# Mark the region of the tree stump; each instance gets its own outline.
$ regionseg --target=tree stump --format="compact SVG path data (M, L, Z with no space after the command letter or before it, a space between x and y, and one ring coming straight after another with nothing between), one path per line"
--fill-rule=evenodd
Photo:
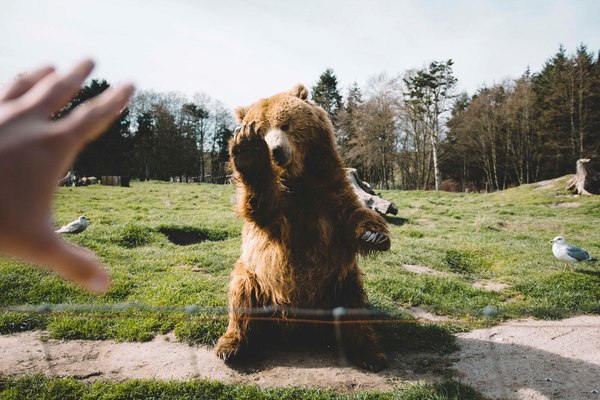
M600 194L600 173L598 173L598 162L588 158L586 159L579 159L576 164L576 173L574 177L568 181L566 189L581 195L586 194L584 195Z
M356 169L352 168L345 168L347 173L348 178L353 188L355 193L365 206L374 210L382 214L391 214L396 215L398 212L396 205L392 202L386 200L375 194L368 184L360 180L358 177Z

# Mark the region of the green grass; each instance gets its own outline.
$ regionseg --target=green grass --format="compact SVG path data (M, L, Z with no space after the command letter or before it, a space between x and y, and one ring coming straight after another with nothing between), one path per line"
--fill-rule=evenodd
M298 388L286 388L276 389L245 385L233 385L201 380L179 381L132 380L123 382L98 382L86 385L71 378L45 378L39 374L16 379L10 378L0 378L0 400L36 399L87 400L147 399L166 400L187 399L208 400L221 399L276 400L294 400L298 399L311 400L435 400L478 400L483 398L471 389L455 381L433 384L415 384L389 393L358 393L350 395L339 394L329 390Z
M600 267L596 264L581 264L573 274L554 260L548 240L560 234L598 257L600 253L600 198L591 196L574 198L564 193L564 178L552 186L543 188L527 185L494 194L384 191L382 196L395 202L400 211L398 216L388 217L392 241L391 252L360 259L371 306L385 313L389 319L411 319L401 308L418 306L436 314L447 315L459 320L460 324L417 325L413 324L390 324L379 327L384 345L397 351L433 351L444 354L454 349L453 333L511 318L527 316L556 319L584 313L600 313ZM33 329L46 329L51 337L69 339L113 339L121 341L148 341L158 334L173 331L180 341L212 345L226 327L224 314L205 312L189 315L181 311L185 306L227 307L226 294L230 271L240 252L241 221L232 212L234 192L232 186L133 182L131 188L93 186L76 188L60 188L56 196L55 213L57 227L83 214L91 219L91 225L84 233L67 238L98 253L114 279L111 291L101 296L91 295L51 274L8 259L0 259L0 305L77 304L117 305L124 303L140 304L150 308L107 313L102 312L41 314L0 313L0 334ZM502 282L511 286L501 293L489 292L472 286L479 279ZM417 264L445 272L450 276L419 275L400 268L404 264ZM497 309L499 314L490 318L482 314L485 307ZM137 384L112 385L110 391L122 391ZM20 385L18 381L5 381L7 393ZM72 382L67 385L85 392L94 389ZM272 392L255 389L243 389L270 398ZM580 207L556 207L561 202L579 202ZM60 382L49 380L40 383L45 389ZM185 383L175 391L188 387L213 384ZM166 307L180 307L176 312L167 312ZM437 390L431 385L416 390ZM155 387L160 383L138 383Z

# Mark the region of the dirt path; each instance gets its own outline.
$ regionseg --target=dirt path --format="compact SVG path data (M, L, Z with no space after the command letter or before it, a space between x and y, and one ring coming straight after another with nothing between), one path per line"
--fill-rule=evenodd
M543 321L527 320L511 321L492 328L477 330L458 335L458 343L461 350L449 356L458 360L453 366L463 381L491 398L536 400L541 399L600 399L600 316L583 316L559 321Z
M421 380L437 380L434 376L413 373L409 368L414 356L405 357L401 360L392 360L392 367L380 373L367 372L344 364L337 357L334 351L320 352L303 349L291 350L279 349L276 354L268 354L265 359L234 369L227 366L206 346L191 346L175 341L169 336L161 336L148 343L119 343L112 341L96 341L74 340L70 341L50 340L42 341L42 332L28 332L19 334L0 337L0 375L16 376L29 373L40 372L48 376L73 376L84 381L153 378L166 380L175 379L203 378L225 382L253 384L267 387L278 386L303 386L329 388L342 392L392 389L396 384Z
M73 376L83 380L118 380L134 378L178 379L204 378L233 383L245 383L266 386L304 386L329 388L343 392L371 390L388 390L406 382L435 381L442 378L431 375L414 373L416 361L433 354L391 354L391 367L380 373L369 373L345 365L337 359L335 352L320 352L302 349L277 351L267 355L266 359L235 369L227 367L206 346L193 347L174 341L167 335L146 343L118 343L111 341L41 341L42 332L27 332L15 335L0 336L0 374L13 376L37 372L52 376ZM457 336L461 350L448 356L459 379L492 398L525 399L600 399L600 395L591 392L600 388L600 316L573 318L561 321L538 321L530 320L512 321L492 328L477 330Z

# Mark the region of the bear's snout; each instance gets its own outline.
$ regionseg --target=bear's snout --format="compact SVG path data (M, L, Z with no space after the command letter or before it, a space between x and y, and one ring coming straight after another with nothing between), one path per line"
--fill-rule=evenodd
M273 129L268 132L265 136L265 140L271 152L273 161L280 167L285 167L289 162L291 158L292 150L287 134L279 129Z
M280 166L282 166L286 164L288 160L284 150L281 146L277 146L272 149L272 155L274 162Z

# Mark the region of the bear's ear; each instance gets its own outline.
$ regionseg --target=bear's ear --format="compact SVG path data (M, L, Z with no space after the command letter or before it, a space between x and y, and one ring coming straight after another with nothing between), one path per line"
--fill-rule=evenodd
M241 124L244 118L247 113L248 109L248 107L239 107L235 109L235 114L237 122Z
M308 91L304 85L302 84L296 84L289 93L291 95L299 98L303 100L306 100L308 96Z

